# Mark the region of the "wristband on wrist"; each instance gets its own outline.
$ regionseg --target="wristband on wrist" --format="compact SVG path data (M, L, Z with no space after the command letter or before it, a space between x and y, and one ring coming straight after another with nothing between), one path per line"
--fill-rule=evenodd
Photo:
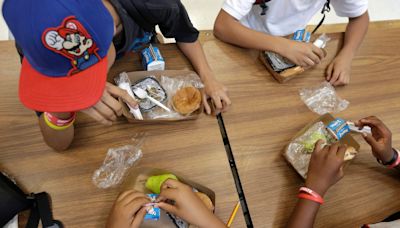
M301 187L299 190L299 193L298 198L310 200L316 202L320 204L323 204L324 202L323 198L317 193L309 188L305 187Z
M76 112L72 112L70 113L70 117L67 119L61 119L55 116L48 112L44 112L44 113L49 121L55 125L60 127L68 125L70 123L75 120L76 116Z
M392 169L393 168L397 167L400 163L400 151L395 149L393 149L395 153L395 157L397 154L397 157L393 163L387 166L387 167Z
M398 152L394 149L392 149L393 155L391 159L392 160L387 161L389 162L384 162L378 158L377 157L377 162L385 166L390 166L396 162L396 161L399 157L399 156Z
M312 201L317 203L322 204L325 202L320 200L321 199L316 198L311 195L304 193L300 193L299 195L298 193L298 198L300 199L304 199Z
M46 115L50 113L45 112L43 116L46 125L55 130L59 131L64 130L68 128L73 124L75 120L76 114L73 114L72 117L67 120L62 120L57 118L52 115ZM59 121L57 123L57 120L61 120Z

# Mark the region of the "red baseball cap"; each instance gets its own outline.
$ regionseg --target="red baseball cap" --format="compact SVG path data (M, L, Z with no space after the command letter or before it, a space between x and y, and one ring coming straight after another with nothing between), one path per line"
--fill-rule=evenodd
M34 0L5 0L3 7L3 15L17 43L24 55L20 74L19 95L21 102L27 107L36 111L59 112L66 112L82 110L92 106L98 102L103 93L106 82L108 68L107 53L112 41L114 30L114 24L111 15L100 0L70 1L66 2L61 0L44 0L39 3Z

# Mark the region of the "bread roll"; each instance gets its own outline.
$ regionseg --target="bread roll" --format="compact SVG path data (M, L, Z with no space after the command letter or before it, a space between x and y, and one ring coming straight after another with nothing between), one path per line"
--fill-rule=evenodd
M200 91L196 88L191 86L187 87L185 87L177 91L172 100L173 100L173 106L175 110L179 113L183 115L187 115L192 113L198 109L200 108L201 102L202 100Z
M214 206L211 200L206 194L199 192L195 192L195 193L202 201L208 209L212 212L213 212L214 208Z

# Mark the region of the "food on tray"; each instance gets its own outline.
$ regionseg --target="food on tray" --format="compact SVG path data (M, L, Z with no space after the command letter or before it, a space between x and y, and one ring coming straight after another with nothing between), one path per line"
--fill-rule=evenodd
M214 211L214 206L211 200L206 194L199 192L195 192L195 193L205 205L210 211Z
M154 193L159 194L160 194L162 184L168 179L171 179L178 180L176 176L172 174L162 174L164 175L152 176L147 179L145 186L148 189Z
M138 81L132 86L132 88L133 92L136 88L140 88L148 93L148 95L160 102L164 102L167 98L167 94L164 89L161 85L155 78L151 77L147 77L143 79ZM156 107L156 104L155 104L148 99L140 99L137 97L135 98L139 101L139 105L140 109L144 111L148 111Z
M311 136L302 142L304 147L305 152L310 153L312 153L314 149L315 145L315 144L318 140L322 140L326 142L327 142L327 138L325 134L318 132L314 132L310 135Z
M304 131L304 133L293 140L287 147L284 154L285 157L288 161L303 178L306 178L310 159L315 146L316 142L321 139L325 141L326 145L330 145L338 141L327 131L325 124L321 121L314 124L310 127ZM351 145L347 147L344 159L346 161L353 159L356 155L358 151Z
M345 153L344 160L347 161L353 159L356 155L358 153L354 147L348 146L346 151Z
M183 115L187 115L192 113L198 109L200 108L201 102L202 100L200 91L197 88L190 86L181 89L177 91L173 97L173 105L176 111Z

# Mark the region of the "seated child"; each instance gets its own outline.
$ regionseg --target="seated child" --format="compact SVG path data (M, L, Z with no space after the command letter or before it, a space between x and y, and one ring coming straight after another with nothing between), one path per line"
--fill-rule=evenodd
M321 140L316 143L314 151L312 154L309 166L307 178L304 186L312 191L312 193L303 193L301 198L299 194L299 200L289 220L288 225L289 228L308 228L313 226L315 218L319 209L320 203L328 189L340 180L343 176L344 155L346 150L346 146L336 144L329 146L322 147L322 142ZM391 132L382 121L375 117L371 116L360 120L356 122L356 126L360 127L367 126L371 127L372 135L367 134L363 134L364 140L371 146L373 155L381 164L390 168L395 168L399 169L400 160L399 151L392 148ZM399 219L398 214L396 219Z
M22 59L19 88L19 96L22 103L30 109L37 111L39 118L39 123L44 140L48 145L56 150L64 150L68 148L74 138L74 121L78 111L85 113L103 125L111 125L122 113L122 108L117 98L121 98L131 106L137 108L137 102L129 96L126 92L106 81L108 71L113 64L117 56L121 56L130 51L140 51L145 45L150 44L156 24L167 38L176 38L178 47L189 60L201 78L205 86L203 97L206 112L211 115L211 109L207 102L208 97L212 99L217 112L225 111L231 103L225 86L218 82L208 64L198 39L198 32L193 26L182 3L178 0L92 0L63 2L49 0L34 4L29 0L5 0L2 7L3 16L16 41L16 45Z
M158 200L157 206L162 209L181 218L190 224L200 228L212 228L226 227L204 204L195 194L192 190L192 188L176 180L168 179L163 183ZM142 222L146 212L145 204L150 203L149 198L144 194L132 190L121 193L115 202L107 222L106 228L138 228ZM176 203L174 205L167 203L166 200L172 200Z
M318 0L308 1L286 0L265 0L265 13L259 5L253 5L257 0L225 0L222 8L217 17L214 27L214 34L223 41L246 48L275 52L288 59L297 65L307 68L319 64L324 56L323 51L310 43L298 42L281 37L287 36L298 30L305 28L307 24L313 16L322 10L329 8L329 2L333 6L338 16L348 17L349 19L345 35L343 47L335 58L329 65L326 72L326 80L335 86L348 84L350 80L351 66L351 62L367 31L369 22L368 10L368 0L360 0L356 1L350 0Z

